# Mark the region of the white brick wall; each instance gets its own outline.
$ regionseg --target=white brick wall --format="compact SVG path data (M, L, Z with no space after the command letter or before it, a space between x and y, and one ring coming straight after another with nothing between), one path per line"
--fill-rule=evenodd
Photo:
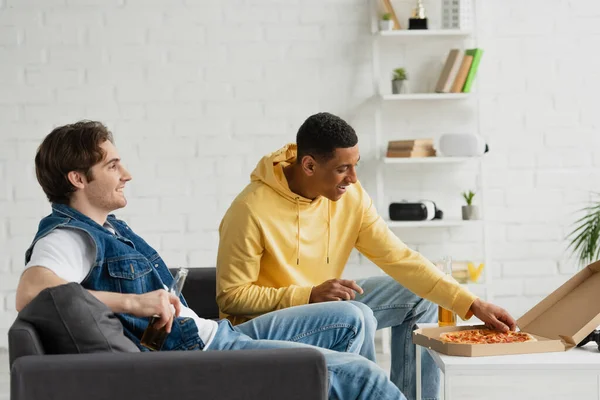
M293 139L296 130L307 115L322 110L338 113L359 129L365 162L373 155L372 84L367 0L280 1L270 0L154 0L0 0L0 347L6 346L6 332L15 316L14 297L25 250L35 232L37 222L49 209L35 178L32 159L38 143L54 126L85 118L102 120L113 130L119 150L134 177L127 190L131 204L120 214L173 264L208 266L215 264L218 222L233 197L248 181L251 168L262 155ZM528 1L526 13L523 2L478 2L478 45L486 49L478 80L479 100L457 104L418 102L396 110L384 126L398 135L441 133L476 128L479 108L479 125L491 148L485 169L489 191L487 201L497 302L518 316L572 274L578 266L565 254L565 238L575 211L588 200L600 174L597 104L599 58L593 50L600 20L597 1L554 2ZM404 240L433 258L449 253L462 258L478 253L478 235L468 230L444 229L435 231L397 231ZM453 178L433 171L386 171L386 187L395 197L421 191L429 197L438 196L436 189L462 191L457 185L464 172L459 170ZM443 62L449 43L432 44L422 41L419 46L401 49L418 53L413 76L429 76L423 66ZM376 272L364 258L353 255L347 275L358 277ZM460 198L438 198L450 214L457 212ZM374 188L368 165L362 173L367 187ZM412 82L414 89L431 82ZM404 174L400 187L396 176Z

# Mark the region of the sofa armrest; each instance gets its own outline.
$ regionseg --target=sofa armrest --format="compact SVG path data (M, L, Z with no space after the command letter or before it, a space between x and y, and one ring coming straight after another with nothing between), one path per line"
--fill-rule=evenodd
M245 399L326 399L328 385L327 372L323 355L315 349L277 349L273 350L161 352L151 353L112 353L30 356L20 357L14 363L11 370L11 400L66 400L75 399L98 400L154 400L176 399L181 400L218 399L222 400Z
M34 327L29 323L17 318L13 323L8 333L9 351L9 365L11 366L17 358L29 355L43 355L45 352L42 343L38 334Z

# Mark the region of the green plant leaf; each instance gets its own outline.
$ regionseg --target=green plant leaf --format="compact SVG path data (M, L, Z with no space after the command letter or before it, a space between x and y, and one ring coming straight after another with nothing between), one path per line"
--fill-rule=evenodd
M575 228L567 235L570 242L567 248L576 256L582 267L600 258L600 201L596 203L585 207L579 211L585 213L574 222Z

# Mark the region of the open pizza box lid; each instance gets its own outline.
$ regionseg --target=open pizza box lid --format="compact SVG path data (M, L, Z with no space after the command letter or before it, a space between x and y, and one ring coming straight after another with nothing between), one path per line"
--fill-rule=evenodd
M417 329L413 334L413 343L432 349L444 354L469 357L494 355L555 352L568 350L580 342L600 324L600 260L588 266L579 272L516 321L521 331L532 334L537 340L533 342L517 343L485 344L472 345L468 344L445 343L439 340L439 335L444 332L483 328L483 326L458 326L425 328Z
M574 346L580 342L600 324L600 260L589 265L575 275L525 314L516 323L522 331L551 339L561 339L570 347Z

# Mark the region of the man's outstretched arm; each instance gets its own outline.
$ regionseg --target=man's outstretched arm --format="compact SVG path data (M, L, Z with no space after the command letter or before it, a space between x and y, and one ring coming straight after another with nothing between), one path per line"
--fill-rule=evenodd
M372 261L405 287L417 295L456 312L462 319L467 319L474 315L491 327L499 330L516 329L516 324L513 318L503 309L480 299L458 283L444 274L421 254L409 248L390 230L385 222L377 213L371 198L364 192L363 219L360 232L355 247Z
M159 290L142 294L123 294L119 293L89 290L89 292L109 307L113 312L130 314L141 317L147 317L160 314L161 318L156 324L156 328L161 328L166 325L168 331L170 331L173 319L171 304L175 307L177 317L180 313L181 304L178 298L169 294L164 290ZM69 283L47 268L39 266L34 266L28 268L22 275L19 282L16 295L16 308L19 312L43 290L47 288Z

